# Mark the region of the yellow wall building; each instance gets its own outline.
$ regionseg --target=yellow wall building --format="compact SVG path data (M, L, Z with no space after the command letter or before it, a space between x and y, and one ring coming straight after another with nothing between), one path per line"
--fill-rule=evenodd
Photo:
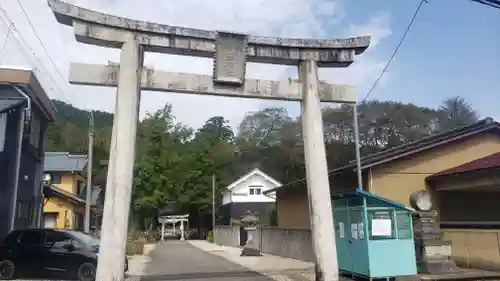
M496 153L500 152L500 124L490 119L485 119L475 124L393 148L365 157L361 159L363 183L363 189L382 197L407 205L413 191L426 190L431 193L434 207L438 213L444 237L452 242L452 256L461 266L500 270L500 215L498 206L500 199L500 170L489 163L497 158ZM310 216L305 179L275 189L277 195L276 204L278 220L278 227L290 229L310 229ZM330 188L333 193L357 188L356 166L352 164L329 171ZM477 168L481 162L487 162L489 168Z
M84 221L86 179L85 170L88 162L86 155L75 155L65 152L48 152L45 156L45 162L44 166L45 174L50 175L50 181L44 191L43 226L47 228L60 228L83 229Z

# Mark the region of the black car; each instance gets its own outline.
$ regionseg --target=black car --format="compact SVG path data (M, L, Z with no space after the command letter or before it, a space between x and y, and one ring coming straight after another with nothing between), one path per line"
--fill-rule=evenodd
M0 280L5 280L12 279L23 273L37 274L40 273L70 274L82 281L91 281L95 279L97 260L99 253L99 240L92 236L82 232L72 230L60 229L27 229L12 231L0 244ZM128 271L128 263L125 257L125 271Z

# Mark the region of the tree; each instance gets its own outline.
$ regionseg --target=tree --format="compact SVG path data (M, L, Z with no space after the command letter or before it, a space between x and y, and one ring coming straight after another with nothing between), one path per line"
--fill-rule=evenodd
M305 172L301 118L292 118L284 108L267 108L248 114L239 125L236 136L227 120L220 116L211 117L196 131L177 121L173 115L171 105L167 105L148 116L139 123L132 207L134 216L142 227L150 227L159 212L188 213L201 216L211 214L212 196L212 175L216 175L216 200L220 203L222 189L254 168L260 168L271 176L284 183L304 178ZM477 122L478 114L464 99L457 97L446 100L436 109L389 101L367 101L358 105L361 153L365 155L420 139L445 130ZM350 104L323 110L324 134L328 165L332 168L347 164L355 158L353 108ZM57 101L55 103L60 115L56 123L49 126L45 147L51 151L65 151L86 153L87 143L88 112ZM102 112L95 112L96 129L94 150L96 161L108 159L113 115ZM102 171L95 179L105 183L106 173Z
M180 210L185 202L181 195L186 190L185 185L190 176L189 163L190 157L184 145L188 140L192 134L191 130L180 123L176 122L172 114L172 106L168 104L154 113L147 116L140 124L139 128L138 151L138 156L136 162L135 184L132 203L134 211L140 215L142 219L150 219L157 215L157 211L165 207L170 202L177 202Z
M448 130L463 126L469 125L477 122L479 118L479 114L473 109L472 105L463 98L457 96L445 100L439 108L439 112L440 116L439 121L439 126L441 130Z
M207 120L205 123L198 131L199 134L204 134L207 136L226 141L232 140L234 136L234 133L232 129L229 124L229 121L224 119L224 117L218 116L214 116Z

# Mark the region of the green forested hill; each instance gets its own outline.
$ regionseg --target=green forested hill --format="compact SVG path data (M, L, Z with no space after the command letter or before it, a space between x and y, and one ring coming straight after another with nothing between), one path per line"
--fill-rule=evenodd
M49 125L48 131L46 136L45 145L46 151L52 151L69 152L79 154L86 154L88 150L89 111L84 110L77 108L70 104L57 100L52 100L57 110L56 122ZM100 160L107 160L109 153L109 146L113 121L113 114L108 112L94 111L95 134L94 135L94 171L98 173L100 169L99 164Z

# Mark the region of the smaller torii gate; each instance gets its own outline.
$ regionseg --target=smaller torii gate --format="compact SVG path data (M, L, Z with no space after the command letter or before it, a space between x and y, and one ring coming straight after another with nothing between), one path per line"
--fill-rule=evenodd
M165 234L165 225L172 222L174 233L175 234L176 227L176 223L181 222L180 229L181 236L180 240L183 241L185 240L185 233L184 222L188 223L187 224L186 226L188 227L189 223L188 217L190 216L187 214L185 215L174 215L162 216L158 218L158 222L162 225L161 230L161 239L164 240Z

